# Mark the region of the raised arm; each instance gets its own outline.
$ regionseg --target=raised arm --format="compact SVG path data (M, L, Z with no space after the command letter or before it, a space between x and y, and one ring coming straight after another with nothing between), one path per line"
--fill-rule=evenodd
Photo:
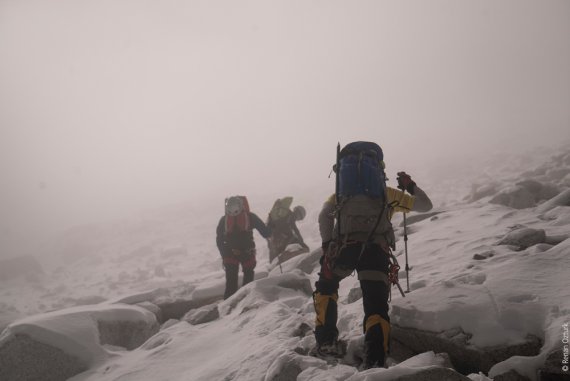
M419 186L415 185L415 189L414 193L415 199L414 205L412 209L413 211L422 212L426 212L432 209L433 207L432 202L427 195Z
M267 226L265 224L256 214L250 212L251 226L254 228L265 238L269 238L271 235L271 229Z
M404 172L398 172L397 174L398 188L406 191L410 194L414 196L413 206L411 210L419 212L426 212L432 209L433 206L431 201L425 192L412 180L410 175Z

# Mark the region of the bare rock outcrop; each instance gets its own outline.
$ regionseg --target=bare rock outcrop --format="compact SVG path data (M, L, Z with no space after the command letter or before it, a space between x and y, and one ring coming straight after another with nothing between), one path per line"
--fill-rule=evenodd
M16 334L1 345L0 346L0 380L11 381L31 380L56 381L63 381L88 369L88 365L83 361L77 357L67 353L58 348L37 341L25 334Z
M391 356L400 361L420 353L428 351L443 352L448 354L455 369L465 375L482 371L487 373L492 366L513 356L534 356L539 354L542 343L539 338L529 335L526 342L513 345L484 348L478 348L468 345L469 335L459 329L438 333L409 328L400 327L392 324L391 338L392 344L392 352Z

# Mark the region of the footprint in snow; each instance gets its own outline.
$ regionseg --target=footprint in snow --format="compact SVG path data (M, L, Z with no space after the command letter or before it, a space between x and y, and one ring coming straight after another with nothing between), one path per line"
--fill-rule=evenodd
M475 285L479 285L483 284L486 280L487 276L483 273L478 273L474 274L470 274L462 275L456 278L456 281L464 284Z

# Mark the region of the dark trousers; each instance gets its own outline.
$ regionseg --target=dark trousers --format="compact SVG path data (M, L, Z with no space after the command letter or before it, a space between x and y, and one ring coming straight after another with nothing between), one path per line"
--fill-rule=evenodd
M382 366L388 349L390 327L388 312L389 308L388 301L390 290L387 276L390 264L388 254L379 245L371 244L365 246L361 243L353 242L341 248L336 258L325 254L321 259L321 270L314 295L315 309L317 314L315 332L316 341L320 345L331 343L338 338L337 319L337 305L339 282L356 270L359 278L363 296L364 317L363 322L363 329L365 333L365 350L366 362L371 366Z
M243 274L243 286L254 280L254 269L256 265L255 249L252 249L246 252L242 252L238 255L233 254L229 254L223 257L223 262L225 270L226 279L226 283L224 295L224 299L228 298L238 290L238 279L239 267L241 263Z

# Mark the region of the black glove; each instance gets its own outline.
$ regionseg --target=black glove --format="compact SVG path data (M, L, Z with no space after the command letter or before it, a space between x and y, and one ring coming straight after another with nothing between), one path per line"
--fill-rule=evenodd
M329 240L321 243L323 244L321 245L323 253L326 253L332 241L333 240Z
M404 172L398 172L397 174L398 188L402 190L403 191L407 191L412 195L414 195L416 184L411 178L412 177Z

